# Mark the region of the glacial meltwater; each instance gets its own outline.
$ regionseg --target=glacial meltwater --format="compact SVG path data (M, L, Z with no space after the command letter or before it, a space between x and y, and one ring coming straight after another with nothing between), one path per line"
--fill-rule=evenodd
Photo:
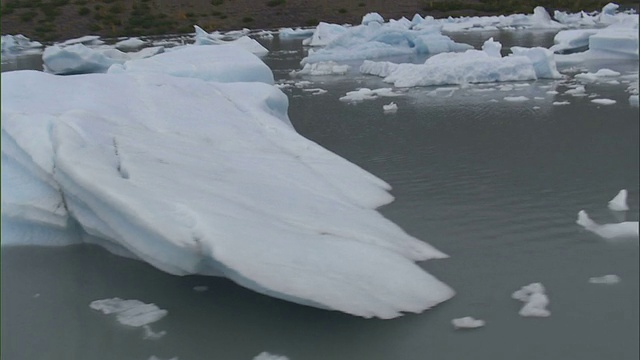
M410 314L391 320L367 319L287 302L253 292L220 277L172 276L142 262L119 257L91 244L57 248L12 246L2 248L1 359L100 360L146 360L151 358L189 360L249 360L263 352L285 356L292 360L346 360L575 359L586 360L639 358L639 256L637 235L607 240L575 223L579 211L584 209L597 224L639 220L639 109L629 102L628 85L638 78L638 61L587 62L561 68L564 79L397 89L398 96L353 102L338 100L355 89L392 87L378 77L360 74L356 61L346 75L290 76L306 53L299 40L260 40L271 51L263 60L272 68L277 83L288 96L290 120L299 133L390 183L395 201L379 210L407 232L451 256L418 264L456 291L454 298L420 314ZM152 303L169 313L146 328L127 326L89 306L93 301L118 297ZM530 31L461 32L451 38L478 48L491 36L503 43L503 52L512 45L549 47L555 33ZM512 293L527 284L543 283L548 301L549 317L519 316L523 303L512 298ZM621 73L612 79L583 82L573 76L605 68ZM606 205L622 189L628 190L628 211L611 211ZM450 320L468 316L486 322L478 329L455 329ZM41 63L30 61L3 64L3 71L25 67L38 68ZM617 283L591 283L590 278L616 274ZM383 104L396 103L397 111L383 111Z

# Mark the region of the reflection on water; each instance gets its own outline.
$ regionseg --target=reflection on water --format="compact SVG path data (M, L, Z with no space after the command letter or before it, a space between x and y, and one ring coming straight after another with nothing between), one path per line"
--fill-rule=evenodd
M197 359L251 359L263 351L287 355L291 360L342 359L638 359L638 341L639 265L637 240L608 243L574 224L578 210L585 209L597 222L638 221L639 173L638 109L629 106L626 85L588 84L586 92L618 101L614 106L597 106L587 97L574 97L563 93L572 80L540 80L510 91L501 91L495 86L478 85L455 90L451 96L433 96L433 88L408 89L403 96L391 99L399 106L397 114L384 114L381 107L391 100L384 98L356 104L341 103L338 98L359 87L388 87L381 79L355 74L349 77L302 77L328 93L315 96L296 88L284 90L290 97L290 117L297 131L391 183L396 201L380 210L408 232L449 254L452 258L422 263L423 267L459 292L452 300L424 313L387 321L362 319L284 302L245 290L224 279L198 276L178 277L159 272L146 264L113 256L94 246L78 246L59 249L11 248L2 250L2 359L148 359L152 354L162 358ZM170 314L153 325L155 331L167 331L167 335L156 341L145 340L141 329L128 328L88 307L92 300L117 297L155 303ZM509 297L512 292L531 282L542 282L549 292L551 317L544 319L521 318L518 314L521 304ZM298 41L276 41L269 45L275 51L265 59L280 80L287 79L305 52ZM488 322L484 329L454 332L449 320L469 315ZM607 202L622 188L628 189L630 210L624 215L607 210ZM589 284L590 277L616 273L622 282L608 286ZM636 64L610 64L610 68L638 72ZM527 96L527 102L506 102L504 96ZM521 36L500 32L498 40L508 43L509 36ZM570 100L569 106L552 106L552 101ZM194 291L194 286L208 286L207 292ZM468 33L468 38L482 39L481 33ZM531 34L531 42L545 41ZM519 38L514 43L531 46ZM559 94L546 93L555 88ZM473 91L492 87L491 91Z

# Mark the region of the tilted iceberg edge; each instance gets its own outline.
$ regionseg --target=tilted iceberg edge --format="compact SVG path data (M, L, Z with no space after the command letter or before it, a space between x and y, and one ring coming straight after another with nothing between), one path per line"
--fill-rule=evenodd
M433 247L411 236L374 209L393 200L389 185L366 171L297 134L287 116L288 98L272 85L272 74L260 59L245 50L231 45L211 45L176 51L125 64L106 74L59 76L33 71L2 72L2 245L62 245L85 242L98 243L114 253L137 258L171 274L225 275L239 284L268 295L308 305L337 310L364 317L394 318L404 312L421 312L453 296L453 290L421 269L414 261L447 257ZM234 59L242 59L242 72L217 74L212 68L233 69Z

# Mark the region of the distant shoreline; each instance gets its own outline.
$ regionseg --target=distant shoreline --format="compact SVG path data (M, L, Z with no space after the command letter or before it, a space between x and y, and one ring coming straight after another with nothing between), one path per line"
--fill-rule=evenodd
M377 12L387 19L411 18L416 13L422 16L432 16L436 18L470 16L507 15L513 13L531 13L539 1L520 0L516 3L494 0L398 0L393 2L381 0L185 0L178 1L162 0L2 0L1 34L22 34L34 40L45 42L64 40L90 34L108 37L162 35L181 33L193 33L193 25L198 25L209 32L217 30L225 31L245 28L258 29L274 29L285 27L315 26L320 21L341 24L359 24L362 16L370 12ZM571 0L560 0L553 3L556 8L546 8L552 14L555 9L573 12L599 10L610 1L586 0L579 2ZM639 5L635 2L619 2L622 8L638 10ZM577 3L583 4L581 9L571 9Z

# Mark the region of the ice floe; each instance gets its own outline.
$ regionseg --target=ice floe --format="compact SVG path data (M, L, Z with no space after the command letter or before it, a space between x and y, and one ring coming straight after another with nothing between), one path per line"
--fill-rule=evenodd
M124 51L137 49L143 46L146 42L143 40L137 37L132 37L130 38L124 39L114 44L115 48Z
M628 221L616 223L599 224L592 220L584 210L581 210L578 214L577 224L581 226L587 230L607 239L622 238L638 238L639 234L638 226L639 226L638 221Z
M546 291L544 287L541 283L532 283L527 285L516 291L512 294L512 298L524 302L524 305L519 312L520 315L524 317L547 317L551 314L547 307L549 303L549 299L545 293Z
M265 56L269 51L257 41L245 35L229 41L223 39L224 36L218 32L208 33L198 26L194 24L195 32L195 45L231 45L240 47L258 56Z
M280 38L307 38L313 36L314 32L314 28L280 28L278 32Z
M612 99L600 98L595 99L589 100L593 103L600 105L612 105L616 103L616 101Z
M296 133L287 116L288 98L272 85L274 76L259 58L236 45L192 46L125 64L106 74L58 76L36 71L2 72L2 172L4 189L6 176L15 177L12 197L2 193L2 245L10 243L57 245L65 238L71 244L88 238L110 250L137 258L174 275L222 275L254 291L306 305L336 310L364 317L394 318L405 312L422 312L455 295L452 289L423 270L415 261L447 257L442 252L409 235L374 209L392 201L389 184ZM142 326L153 313L159 318L163 311L146 306L122 316L122 321ZM38 228L58 231L55 239L31 235ZM109 301L93 304L103 311L114 312ZM391 89L370 91L380 96L393 94Z
M262 352L253 358L253 360L289 360L288 356L272 354L268 352Z
M147 304L138 300L124 300L116 297L108 299L96 300L90 303L90 308L100 311L105 315L115 314L118 322L124 325L135 327L141 327L146 326L161 319L167 315L169 311L159 308L153 303Z
M619 191L617 195L608 202L608 207L610 210L617 211L624 211L629 210L629 207L627 203L628 191L625 189L623 189Z
M396 92L391 88L383 88L373 89L365 88L362 88L352 91L346 93L346 95L339 98L340 101L351 102L357 102L367 100L371 100L375 99L379 97L391 97L400 96L400 93Z
M64 75L92 73L105 73L113 64L121 64L133 59L138 59L150 57L158 54L164 51L164 47L155 47L142 49L138 52L132 52L126 53L114 48L107 48L97 49L88 47L80 43L62 47L55 45L45 48L43 55L44 70L50 73Z
M504 100L510 102L522 102L530 100L528 97L524 96L511 96L507 97L504 97Z
M557 69L550 50L543 48L511 48L514 52L511 56L501 57L496 42L489 38L485 44L484 50L470 50L460 53L440 53L429 58L422 64L418 64L365 61L360 68L360 72L383 77L385 82L391 83L398 87L430 86L437 85L532 80L540 78L557 78L561 76Z
M619 276L617 275L611 274L610 274L602 276L589 278L589 283L610 285L619 283L621 280Z
M292 76L303 75L320 76L325 75L343 75L347 73L350 67L349 65L340 65L333 61L328 61L326 62L321 62L309 64L309 63L304 65L303 69L296 71L292 71L291 74Z
M208 286L194 286L193 289L194 291L199 292L204 292L208 290Z
M452 319L451 322L455 329L470 329L482 327L486 324L484 320L476 319L472 317L467 316L467 317Z
M1 52L2 56L13 56L18 54L22 54L26 52L35 50L40 51L43 45L39 42L30 40L29 38L21 34L15 35L2 35L0 39L1 43Z
M385 105L383 105L383 111L386 113L393 113L397 112L398 108L397 104L393 102L390 103Z

